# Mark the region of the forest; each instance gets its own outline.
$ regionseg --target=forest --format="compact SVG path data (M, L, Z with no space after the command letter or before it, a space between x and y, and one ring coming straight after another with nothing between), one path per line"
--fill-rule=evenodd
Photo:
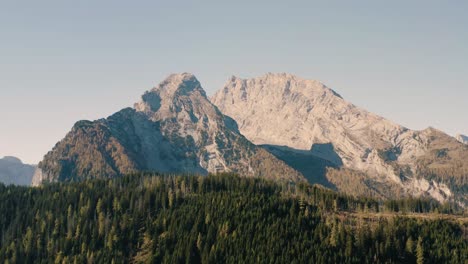
M466 263L468 254L468 225L463 210L449 204L442 205L434 200L409 198L404 200L386 201L340 194L319 186L303 183L277 182L256 178L245 178L230 174L203 176L140 173L107 180L90 180L72 183L55 183L34 188L0 185L0 262L5 263Z

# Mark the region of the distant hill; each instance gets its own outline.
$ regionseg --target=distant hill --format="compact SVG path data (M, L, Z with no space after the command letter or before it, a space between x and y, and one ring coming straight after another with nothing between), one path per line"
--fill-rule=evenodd
M12 184L17 185L22 185L27 186L31 185L32 178L36 167L37 166L25 164L19 159L15 157L7 156L0 160L0 182L8 185Z

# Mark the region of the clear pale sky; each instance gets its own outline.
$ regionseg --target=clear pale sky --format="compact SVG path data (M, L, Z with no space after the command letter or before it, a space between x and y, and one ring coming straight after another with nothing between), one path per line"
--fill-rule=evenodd
M468 132L468 3L464 1L197 1L101 1L94 0L20 1L0 1L0 156L14 155L30 163L37 163L71 128L76 121L83 119L92 120L107 116L136 102L141 94L161 81L169 74L175 72L193 72L198 78L209 95L220 88L230 76L253 77L269 72L288 72L307 78L320 80L353 103L412 129L422 129L432 126L453 135Z

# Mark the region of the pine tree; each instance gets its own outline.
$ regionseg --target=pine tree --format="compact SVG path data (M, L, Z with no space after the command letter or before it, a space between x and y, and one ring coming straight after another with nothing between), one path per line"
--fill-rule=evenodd
M338 236L337 232L338 232L337 228L337 224L336 219L331 226L330 243L330 244L332 247L336 247L337 245L337 236Z
M198 233L198 236L196 245L199 251L201 252L203 248L203 241L201 233Z
M351 257L353 252L353 240L351 235L347 235L346 237L346 241L345 256L347 257Z
M105 231L105 217L103 213L101 212L99 212L98 215L98 232L100 236L103 236Z
M414 242L410 236L407 240L405 247L406 251L410 254L413 254L414 246Z
M419 236L416 248L416 250L417 264L424 264L424 252L422 242L422 238L420 237Z
M26 253L29 254L31 252L33 244L33 235L32 231L30 227L28 227L27 230L26 234L23 239L23 246Z
M149 233L145 232L144 234L143 241L139 249L139 250L133 259L132 263L152 263L153 261L153 241Z

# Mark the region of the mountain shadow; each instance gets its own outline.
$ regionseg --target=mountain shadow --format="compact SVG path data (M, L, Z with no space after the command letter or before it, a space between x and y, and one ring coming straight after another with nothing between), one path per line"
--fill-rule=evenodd
M291 148L286 146L270 145L260 145L265 149L276 157L284 162L289 166L300 172L311 184L319 184L337 191L337 187L326 178L327 168L340 168L343 164L340 158L333 148L333 146L330 142L329 144L314 144L311 150L302 150ZM325 157L332 157L333 162L324 158Z
M325 143L319 144L321 143L315 143L317 144L313 144L311 150L310 149L311 155L315 156L330 162L334 164L338 167L342 167L343 163L341 158L336 152L332 143Z

